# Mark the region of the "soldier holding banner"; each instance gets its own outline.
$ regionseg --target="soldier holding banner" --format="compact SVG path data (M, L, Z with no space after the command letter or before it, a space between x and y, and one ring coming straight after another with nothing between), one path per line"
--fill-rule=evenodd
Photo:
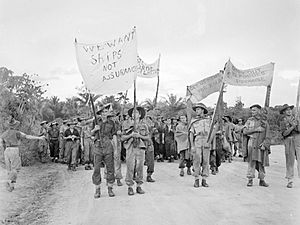
M208 111L205 105L201 103L196 103L192 108L197 114L196 118L192 120L189 130L190 134L189 133L189 138L191 146L191 151L193 155L193 163L195 180L194 187L197 188L200 186L199 181L199 176L202 175L202 181L201 183L203 187L208 187L206 180L209 175L209 165L210 147L210 143L208 143L208 136L210 128L210 119L204 116L208 113Z
M94 198L100 198L101 194L100 187L101 181L102 183L100 167L103 160L106 167L107 172L106 177L109 197L114 197L115 195L113 191L113 185L115 181L114 166L114 153L113 142L116 147L117 145L117 130L115 124L112 120L107 117L111 115L109 109L110 105L104 105L101 109L97 111L97 115L100 115L100 119L92 131L92 135L95 137L94 142L95 143L94 148L94 171L92 177L93 184L95 185L95 191Z
M146 143L151 141L147 125L142 121L145 115L145 111L143 107L136 107L135 111L133 107L128 112L129 116L135 118L136 122L136 130L134 130L134 125L128 128L122 136L122 141L124 141L124 145L126 149L126 162L127 168L126 179L126 183L128 186L128 195L134 195L132 186L134 185L133 178L135 174L135 181L137 185L136 192L139 194L145 194L144 190L142 190L141 186L143 183L143 170L145 155L146 147Z
M286 104L285 104L280 111L280 114L283 114L284 116L281 122L281 132L284 139L285 152L286 162L286 178L288 182L287 187L292 189L293 185L294 169L294 164L296 158L297 162L298 175L300 178L300 167L299 163L300 157L300 126L298 118L296 118L292 114L292 110L295 106L290 106Z
M269 125L265 117L263 116L261 111L262 107L257 104L250 106L252 116L247 121L245 125L244 134L249 137L247 147L247 152L248 170L247 174L248 182L247 186L249 187L253 186L253 178L255 178L255 169L258 169L259 186L267 187L269 186L265 181L265 167L269 165L270 143L269 129Z

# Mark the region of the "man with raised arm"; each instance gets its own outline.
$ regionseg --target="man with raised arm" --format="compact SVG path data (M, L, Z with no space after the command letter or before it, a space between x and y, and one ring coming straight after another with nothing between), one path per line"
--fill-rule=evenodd
M0 137L0 142L2 146L5 150L4 153L5 163L8 174L8 179L6 183L7 190L11 192L12 191L14 190L16 181L17 181L17 172L19 172L21 168L21 160L19 151L19 147L21 138L24 138L34 140L34 139L41 140L45 140L45 136L39 136L41 137L36 136L28 135L19 131L18 129L20 124L21 123L13 118L11 119L10 120L8 125L9 127Z

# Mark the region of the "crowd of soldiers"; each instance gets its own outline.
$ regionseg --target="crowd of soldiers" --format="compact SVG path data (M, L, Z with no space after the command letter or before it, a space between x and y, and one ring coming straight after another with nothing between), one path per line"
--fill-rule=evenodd
M188 124L186 113L180 113L177 118L164 118L160 116L149 115L143 107L132 108L124 115L111 110L111 104L104 105L97 112L97 121L93 118L77 118L63 121L59 128L56 121L49 123L45 121L40 123L41 128L38 136L32 136L24 134L17 129L19 122L13 118L9 122L9 129L0 136L5 149L4 155L9 176L7 184L8 191L12 191L17 178L17 172L20 168L20 162L18 144L21 137L32 139L39 139L39 146L38 155L41 162L47 162L49 148L52 162L67 164L68 170L75 171L80 164L84 165L85 170L93 170L92 181L95 186L95 199L101 196L100 185L102 181L101 168L105 169L105 177L109 196L114 197L113 186L116 180L117 186L122 186L122 179L121 162L125 160L127 169L125 181L128 187L128 195L134 195L133 187L136 182L136 193L141 194L146 192L142 189L143 179L143 166L147 166L146 182L156 182L152 177L154 170L154 161L161 162L165 160L171 163L179 159L179 175L184 176L186 167L188 175L194 175L194 188L200 187L200 176L201 178L201 186L208 187L207 179L211 169L211 174L216 175L222 162L232 163L233 157L241 157L248 165L247 177L248 181L247 186L252 187L256 169L258 172L259 186L268 187L265 178L265 167L269 165L270 143L270 128L261 106L256 104L250 107L252 115L245 123L242 119L233 119L228 115L223 116L222 121L215 121L211 130L211 117L206 106L202 103L197 103L192 107L196 115ZM293 106L285 105L279 112L284 115L281 128L285 146L287 187L291 188L293 184L295 158L299 159L300 139L300 130L299 119L292 115ZM300 173L298 163L298 175Z

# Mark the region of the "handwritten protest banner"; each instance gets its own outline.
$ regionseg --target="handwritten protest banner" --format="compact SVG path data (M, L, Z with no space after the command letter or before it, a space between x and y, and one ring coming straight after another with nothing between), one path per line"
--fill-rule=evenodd
M134 81L138 67L137 64L137 37L135 27L133 30L115 39L97 44L87 44L75 42L75 47L78 66L87 88L92 93L109 95L114 94L128 90L132 85Z
M138 63L137 76L144 78L153 78L159 76L159 64L160 58L157 59L154 63L150 64L145 63L138 55L137 59Z
M236 86L270 86L272 83L274 71L274 63L270 63L262 66L250 69L244 70L240 70L235 67L231 62L230 59L226 64L224 76L224 83Z
M193 85L187 87L187 99L188 99L193 103L199 102L211 94L220 91L223 79L223 73L221 72L214 75L197 82L198 83L192 84Z

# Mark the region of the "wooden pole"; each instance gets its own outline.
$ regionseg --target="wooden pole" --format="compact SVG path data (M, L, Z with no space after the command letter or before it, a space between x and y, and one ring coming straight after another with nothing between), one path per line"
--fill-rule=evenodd
M159 77L159 73L158 71L157 80L156 95L155 96L154 109L156 107L157 103L158 96L159 84L160 80ZM160 56L161 56L159 53L159 63L158 68L160 71Z
M136 131L136 118L135 114L136 108L136 77L134 80L134 108L133 112L134 126L134 131Z
M192 115L192 102L189 98L187 101L187 107L186 111L187 115L187 121L189 127L191 121ZM190 96L191 94L189 90L189 86L187 86L187 92L186 96Z
M223 114L223 92L225 84L224 81L221 86L221 88L219 94L218 100L215 108L214 111L211 123L209 132L207 141L209 141L210 140L214 125L215 121L218 119L222 119L222 116L224 116L219 114Z
M298 87L297 93L296 106L296 115L299 115L299 108L300 94L300 80L299 78Z
M91 93L89 93L90 97L90 100L92 108L93 116L94 114L95 125L98 125L97 117L96 113L93 99Z
M271 85L268 85L267 88L265 102L265 108L268 108L270 104L270 99L271 89Z

